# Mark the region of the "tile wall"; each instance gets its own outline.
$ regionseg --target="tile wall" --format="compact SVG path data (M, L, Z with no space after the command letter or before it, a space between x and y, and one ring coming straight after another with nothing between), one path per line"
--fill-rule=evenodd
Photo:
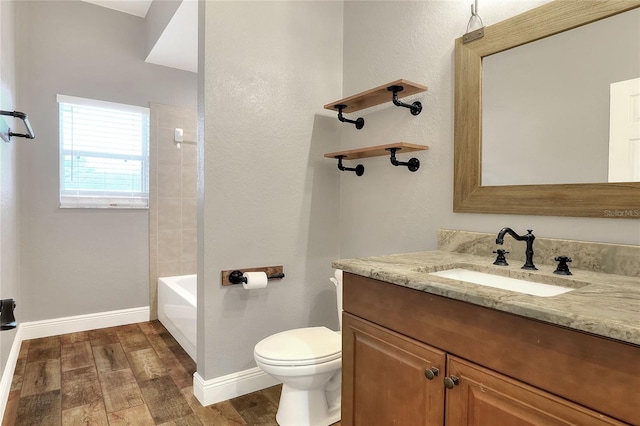
M150 264L149 282L151 319L157 318L157 277L195 274L197 269L196 252L197 225L196 218L196 142L197 110L155 103L150 103L150 204L149 208ZM184 142L179 149L174 142L174 128L184 128Z

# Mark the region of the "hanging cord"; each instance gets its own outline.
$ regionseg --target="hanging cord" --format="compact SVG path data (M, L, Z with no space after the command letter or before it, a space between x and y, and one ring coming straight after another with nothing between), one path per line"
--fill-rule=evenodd
M484 37L484 24L478 12L478 0L475 0L475 3L471 5L471 16L468 22L466 32L463 36L463 43L467 43L478 39ZM479 21L480 28L474 30L470 30L474 21Z

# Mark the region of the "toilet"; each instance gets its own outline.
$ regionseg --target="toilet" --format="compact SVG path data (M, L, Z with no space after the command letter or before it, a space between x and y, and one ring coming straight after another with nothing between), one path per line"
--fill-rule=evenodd
M284 331L267 337L255 345L254 358L257 364L262 370L283 383L276 419L280 426L327 426L340 421L341 395L341 333L322 327L308 327ZM337 303L340 327L342 322L342 270L336 270L334 278L330 278L337 288Z

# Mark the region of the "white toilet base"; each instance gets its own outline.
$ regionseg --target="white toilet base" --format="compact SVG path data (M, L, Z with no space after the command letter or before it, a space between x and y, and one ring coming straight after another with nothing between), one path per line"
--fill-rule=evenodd
M330 411L328 406L324 387L310 390L299 390L283 384L276 420L280 426L328 426L339 421L341 415L339 406Z

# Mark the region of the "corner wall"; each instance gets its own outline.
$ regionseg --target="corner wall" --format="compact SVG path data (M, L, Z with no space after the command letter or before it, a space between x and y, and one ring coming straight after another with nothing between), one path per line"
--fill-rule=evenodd
M0 299L15 298L17 305L15 313L18 322L21 318L23 309L22 303L19 264L20 256L19 231L21 224L18 209L18 201L19 195L18 186L16 150L17 145L27 141L20 138L11 138L9 144L0 139ZM0 1L0 109L12 111L22 108L17 95L16 80L15 33L15 3L11 1ZM7 367L7 360L16 335L16 330L0 331L0 377ZM3 116L0 120L4 120L10 127L16 129L22 125L20 120L16 120ZM4 407L4 401L0 401L0 407Z
M439 1L386 1L374 2L346 1L345 5L344 28L344 92L346 96L402 77L428 86L430 91L416 97L424 103L422 114L414 118L404 109L388 104L380 108L362 111L367 124L359 132L347 125L341 131L342 149L402 141L429 145L430 149L416 154L423 165L416 173L390 166L388 158L379 157L363 161L366 171L362 178L348 175L341 176L341 221L340 256L344 258L435 249L437 245L437 229L444 228L496 233L506 225L520 231L533 229L536 236L627 244L640 244L640 221L634 220L467 214L452 213L453 175L454 40L465 32L470 13L468 2ZM529 0L516 2L481 2L479 13L487 26L545 3ZM409 155L398 154L400 161Z
M319 113L325 103L341 98L342 70L342 2L308 1L303 2L281 1L229 2L200 2L205 22L200 41L204 54L200 75L200 113L204 123L199 159L198 322L198 375L207 380L255 367L252 350L259 340L276 332L297 327L325 325L338 329L334 287L328 279L333 275L330 261L338 256L338 171L334 162L323 158L323 153L338 149L337 118ZM286 276L282 281L271 283L267 289L246 291L239 287L221 287L221 270L283 264Z

